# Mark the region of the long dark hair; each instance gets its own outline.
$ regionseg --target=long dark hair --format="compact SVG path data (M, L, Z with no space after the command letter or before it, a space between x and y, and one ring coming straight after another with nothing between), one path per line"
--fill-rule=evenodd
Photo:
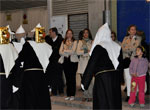
M111 31L111 34L113 34L115 38L116 41L117 38L116 33L113 31Z
M66 32L64 41L63 41L65 45L67 38L67 33L70 31L73 33L71 34L74 35L73 31L70 29L69 28ZM73 38L70 40L74 41L75 40L74 36L71 37Z
M146 51L144 47L143 46L139 46L136 48L139 48L143 53L142 57L145 58L146 58ZM137 58L139 56L134 56Z
M82 40L84 36L84 32L87 31L88 31L88 38L91 40L93 40L91 32L88 28L85 28L82 33L82 38L78 39L81 40Z
M83 36L83 30L81 30L78 35L78 39L81 40L82 40Z

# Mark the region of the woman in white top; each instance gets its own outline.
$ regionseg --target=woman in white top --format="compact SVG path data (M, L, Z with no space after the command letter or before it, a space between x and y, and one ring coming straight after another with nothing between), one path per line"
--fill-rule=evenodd
M76 74L78 62L78 58L76 54L77 42L74 38L73 35L73 31L70 29L68 29L66 33L66 34L65 38L61 45L59 52L61 56L61 58L59 58L63 61L61 62L63 65L63 67L66 79L67 93L67 98L66 96L65 100L74 100L76 89Z
M83 30L82 38L80 38L77 48L77 54L80 56L78 65L78 69L77 73L81 74L81 76L82 76L84 72L87 65L88 61L90 57L89 53L92 45L92 36L90 30L86 28L86 29ZM86 101L86 100L88 101L92 100L92 92L93 86L92 81L89 88L87 91L84 91L84 95L82 101Z

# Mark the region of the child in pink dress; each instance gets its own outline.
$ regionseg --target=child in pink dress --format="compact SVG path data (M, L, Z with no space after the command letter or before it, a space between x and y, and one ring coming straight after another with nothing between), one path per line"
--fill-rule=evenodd
M144 107L145 105L145 95L144 91L145 87L145 83L146 73L148 69L148 61L145 57L145 51L144 47L140 46L138 46L136 50L136 54L135 58L132 59L130 65L129 70L132 77L131 83L131 87L130 98L128 102L129 103L131 107L133 107L136 99L136 95L137 85L139 89L139 101L140 107Z

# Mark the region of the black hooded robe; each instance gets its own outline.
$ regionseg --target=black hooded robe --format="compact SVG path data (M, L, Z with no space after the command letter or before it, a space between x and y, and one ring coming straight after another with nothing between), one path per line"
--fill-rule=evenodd
M120 52L120 54L118 58L119 64L119 65L116 71L110 59L106 50L106 49L99 45L97 45L94 49L89 61L86 69L83 76L82 83L83 84L85 89L87 90L89 85L91 81L93 76L95 76L95 79L93 91L93 109L96 110L102 109L102 110L106 109L110 109L112 110L117 109L121 110L122 108L121 91L121 81L123 73L122 64L122 52ZM95 74L98 72L102 71L106 71L97 75ZM110 70L112 71L107 71Z
M8 109L10 106L10 100L12 93L12 86L11 81L9 76L7 79L5 74L1 74L3 75L0 75L0 109ZM1 54L0 56L0 73L5 73L4 65L3 60Z
M26 69L30 69L35 68L42 69L42 67L35 52L32 47L27 41L23 46L23 48L21 52L20 51L19 56L16 62L21 64L21 62L24 62L23 67L24 73L23 71L22 83L20 89L20 108L23 109L48 109L50 110L51 108L50 96L47 83L46 82L46 78L44 73L43 70L32 70L26 71Z

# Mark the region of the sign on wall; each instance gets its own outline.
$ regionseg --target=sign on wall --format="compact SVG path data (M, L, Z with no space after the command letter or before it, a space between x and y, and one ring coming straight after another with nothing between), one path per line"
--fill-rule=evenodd
M68 28L68 19L67 15L63 15L61 16L53 16L51 20L51 28L54 27L56 27L57 28L59 33L64 37L66 32Z

